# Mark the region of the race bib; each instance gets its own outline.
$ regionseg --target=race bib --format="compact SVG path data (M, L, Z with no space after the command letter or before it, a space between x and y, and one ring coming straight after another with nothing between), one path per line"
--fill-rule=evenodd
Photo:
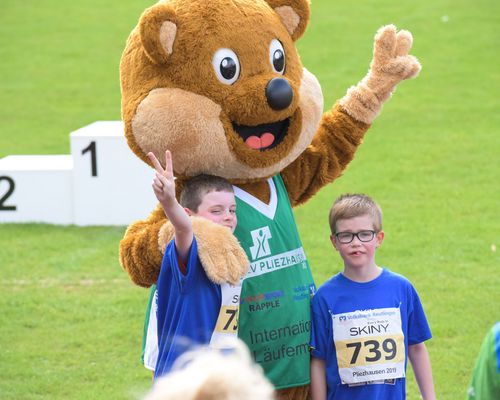
M404 337L401 327L401 316L399 308L384 308L371 310L358 311L340 314L332 314L333 332L340 378L344 384L356 384L377 381L377 383L404 377L405 373L405 352Z
M238 322L241 288L241 281L239 285L221 284L221 293L222 297L221 306L215 328L210 341L210 346L214 348L220 348L231 347L231 341L237 339L238 327Z

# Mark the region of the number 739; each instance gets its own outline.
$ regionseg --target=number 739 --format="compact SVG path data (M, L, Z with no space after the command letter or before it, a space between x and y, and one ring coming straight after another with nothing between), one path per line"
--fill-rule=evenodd
M355 342L347 343L345 347L354 349L350 363L351 364L356 364L362 348L365 347L366 349L366 353L364 358L366 362L376 362L382 359L383 356L385 360L391 360L395 358L397 354L397 345L395 340L390 338L386 338L382 343L376 340L368 340L361 342Z

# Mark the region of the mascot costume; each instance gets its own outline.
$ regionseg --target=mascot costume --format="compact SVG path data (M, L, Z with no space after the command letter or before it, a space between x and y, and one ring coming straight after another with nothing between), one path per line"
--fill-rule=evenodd
M411 34L389 25L380 29L375 38L373 59L368 74L327 112L323 114L323 98L320 85L314 75L302 66L295 44L306 29L310 11L309 0L164 0L145 10L127 42L121 61L122 112L129 148L147 164L147 152L153 152L163 163L165 150L171 150L178 189L188 178L204 173L226 177L236 188L238 224L235 234L251 263L242 287L237 335L248 345L252 355L278 390L278 398L298 400L308 398L309 369L310 297L316 288L295 225L291 207L305 203L321 188L339 177L353 157L366 131L400 81L416 76L421 68L418 61L408 54L412 44ZM145 220L132 223L120 244L120 260L133 282L145 288L155 284L166 244L172 237L172 229L160 205ZM201 227L193 223L201 260L210 278L216 282L234 281L233 266L246 259L235 251L229 230L219 230L206 223Z

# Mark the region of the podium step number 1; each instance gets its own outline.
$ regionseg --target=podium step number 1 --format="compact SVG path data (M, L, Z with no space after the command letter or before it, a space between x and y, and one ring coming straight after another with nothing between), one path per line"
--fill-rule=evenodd
M99 121L82 128L70 134L71 155L28 155L10 156L0 159L0 223L20 223L35 222L67 225L72 224L81 226L92 225L127 225L135 220L146 218L158 203L150 187L154 173L152 169L137 158L127 146L121 121Z

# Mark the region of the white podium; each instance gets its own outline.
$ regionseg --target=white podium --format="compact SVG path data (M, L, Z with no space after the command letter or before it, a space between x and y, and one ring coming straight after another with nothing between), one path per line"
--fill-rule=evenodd
M73 172L74 221L75 225L127 225L138 219L144 219L156 206L157 202L151 187L151 183L154 175L153 170L132 153L126 142L122 121L99 121L80 129L70 134L71 148L71 155L74 163Z
M71 155L37 156L10 156L0 159L0 223L31 222L40 222L56 224L97 225L128 225L135 220L146 218L158 203L150 186L154 175L153 170L134 155L127 145L121 121L99 121L82 128L70 134Z
M70 155L35 156L21 155L17 156L8 156L0 160L0 222L34 222L60 224L71 224L73 220L72 209L72 160Z

